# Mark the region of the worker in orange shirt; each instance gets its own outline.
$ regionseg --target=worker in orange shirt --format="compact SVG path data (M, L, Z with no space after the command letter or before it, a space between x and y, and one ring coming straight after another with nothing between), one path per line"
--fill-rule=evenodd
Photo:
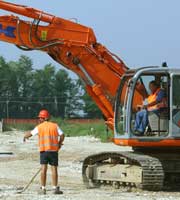
M148 124L148 112L153 112L158 115L160 113L166 109L167 109L167 100L166 95L164 90L160 88L156 81L151 81L149 84L149 88L151 92L146 101L148 101L143 105L137 107L140 107L139 112L136 113L135 126L135 132L139 134L139 135L143 135L146 127Z
M63 144L64 139L64 135L62 131L57 124L49 121L50 117L49 111L45 110L41 110L38 116L40 124L36 126L33 130L25 133L24 138L24 142L29 138L32 136L38 135L39 141L40 160L41 168L41 187L40 194L46 194L46 184L47 164L51 165L52 176L53 192L55 194L63 194L58 185L58 173L57 169L58 165L58 152L61 147Z

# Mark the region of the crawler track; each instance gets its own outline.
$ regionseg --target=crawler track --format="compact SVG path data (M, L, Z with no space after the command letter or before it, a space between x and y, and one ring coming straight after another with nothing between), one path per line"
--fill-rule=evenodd
M142 189L149 190L162 190L164 181L164 173L162 165L158 158L153 157L149 155L146 155L142 153L126 152L102 152L104 153L95 154L88 157L84 160L82 170L83 180L86 185L86 186L90 186L90 184L94 183L94 185L97 181L98 180L93 180L93 178L89 178L87 175L86 169L90 166L102 164L110 161L107 160L113 160L113 163L118 163L122 165L127 163L131 165L140 166L142 169L142 181L140 184L136 184L136 180L135 180L131 182L124 182L118 181L117 183L121 185L135 186ZM108 181L113 183L113 179ZM103 180L99 181L103 183Z

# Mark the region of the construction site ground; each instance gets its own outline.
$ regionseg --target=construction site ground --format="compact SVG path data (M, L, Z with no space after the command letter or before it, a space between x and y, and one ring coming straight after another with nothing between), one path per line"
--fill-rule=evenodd
M58 170L59 174L59 181L64 194L60 196L54 195L52 194L51 185L51 173L50 169L48 170L47 185L47 195L43 196L38 194L40 186L40 175L38 175L28 189L23 194L17 194L17 191L27 185L27 184L38 170L40 166L39 163L39 154L37 150L37 136L31 139L25 143L23 143L23 132L12 131L10 132L3 132L0 136L0 152L13 152L13 155L8 156L0 155L0 199L12 200L17 199L26 199L31 200L44 199L52 199L85 200L83 199L103 200L107 199L112 200L120 199L125 200L139 200L143 199L150 200L169 200L180 199L180 191L167 192L163 191L159 192L143 191L136 189L131 191L127 188L114 189L112 186L103 186L97 189L86 189L83 184L81 174L82 162L85 157L93 153L105 151L122 151L131 150L130 148L124 147L118 147L111 143L102 143L97 139L91 136L77 137L66 137L63 147L59 154L60 161Z

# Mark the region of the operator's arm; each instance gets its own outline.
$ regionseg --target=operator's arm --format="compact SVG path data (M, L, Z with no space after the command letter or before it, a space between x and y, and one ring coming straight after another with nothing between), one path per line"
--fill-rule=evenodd
M143 106L145 108L147 108L155 105L159 103L157 100L155 101L154 101L148 104Z
M159 104L157 103L161 103L165 97L165 94L164 90L160 90L158 93L156 100L144 106L144 108L146 108Z

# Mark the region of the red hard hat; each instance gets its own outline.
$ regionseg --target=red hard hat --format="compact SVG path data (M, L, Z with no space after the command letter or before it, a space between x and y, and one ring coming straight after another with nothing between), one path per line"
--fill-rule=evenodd
M49 119L50 117L50 115L48 111L46 110L41 110L39 113L38 118L40 118Z

